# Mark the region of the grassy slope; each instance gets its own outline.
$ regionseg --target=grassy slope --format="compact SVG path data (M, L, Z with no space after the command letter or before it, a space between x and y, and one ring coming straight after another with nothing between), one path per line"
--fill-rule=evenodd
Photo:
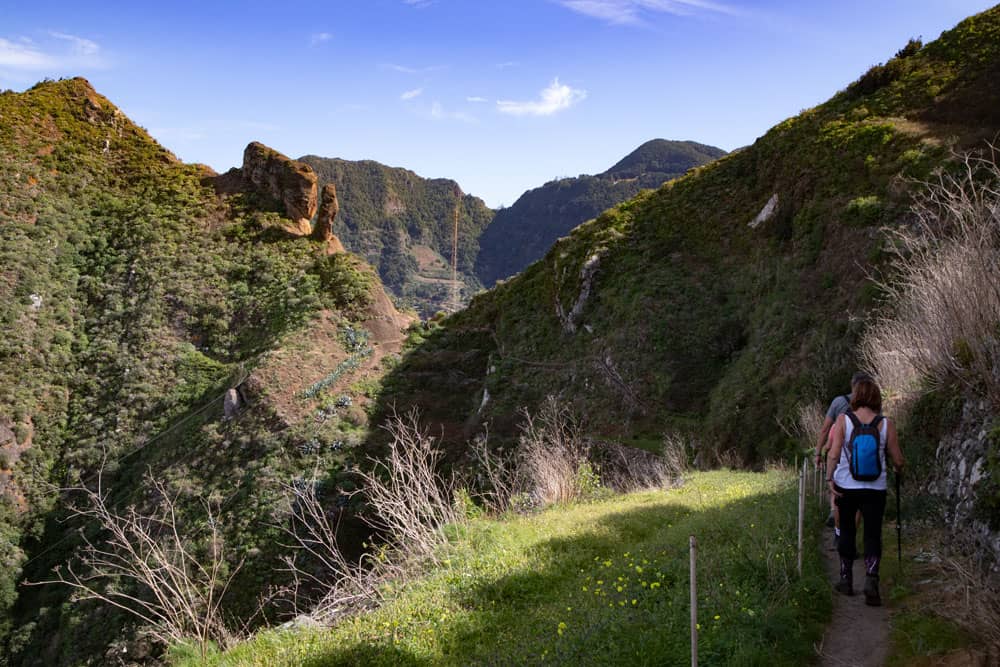
M68 591L57 587L14 589L17 578L44 579L80 545L49 485L65 486L90 477L106 452L110 463L105 480L114 507L155 502L144 490L142 475L149 470L181 495L182 530L205 537L203 499L219 506L231 555L248 559L228 606L238 616L252 609L256 597L274 578L274 528L267 525L280 501L279 485L317 465L334 471L351 461L350 447L362 441L361 428L334 415L307 432L279 423L269 409L266 391L280 392L283 387L267 386L238 420L222 422L222 393L290 335L295 345L308 345L312 318L319 312L342 329L359 320L379 285L363 264L345 255L325 258L319 244L282 235L279 215L259 208L251 195L218 200L202 167L180 163L81 79L42 83L23 94L0 94L0 286L0 419L17 426L22 440L32 442L13 467L12 478L25 495L23 512L0 497L0 642L10 664L78 664L102 654L111 640L126 641L123 617L90 604L68 604Z
M536 515L497 522L476 519L455 529L446 566L410 583L386 589L386 604L375 612L347 619L330 631L270 631L208 663L217 665L580 664L660 665L685 663L688 655L688 535L698 536L699 618L702 627L699 649L702 664L750 664L799 665L808 659L831 607L818 551L806 551L804 579L795 575L795 481L781 470L763 474L722 472L694 474L680 490L640 493L587 504L553 508ZM197 664L191 657L180 664Z
M558 242L544 258L507 283L475 298L469 308L449 319L406 359L389 383L385 404L417 404L459 444L480 421L491 420L494 434L510 433L517 407L536 405L545 394L558 394L589 416L594 434L641 441L677 427L723 449L735 449L751 462L786 453L792 442L773 424L792 415L797 403L841 392L856 365L853 348L878 295L866 274L884 267L881 227L903 222L914 182L946 162L952 148L980 145L1000 131L1000 94L994 84L1000 74L1000 8L970 18L921 50L909 49L824 104L777 125L750 146L610 210ZM555 304L569 311L580 293L582 266L595 254L601 257L592 292L573 335L562 331ZM780 201L773 217L755 229L748 225L775 193ZM479 412L485 387L492 402Z

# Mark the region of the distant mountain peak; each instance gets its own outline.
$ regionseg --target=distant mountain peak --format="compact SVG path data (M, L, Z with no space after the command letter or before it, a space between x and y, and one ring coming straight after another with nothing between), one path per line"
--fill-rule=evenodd
M601 175L619 178L634 178L646 173L666 173L673 174L685 172L693 159L704 162L716 159L725 155L726 150L692 141L680 141L658 138L645 142Z

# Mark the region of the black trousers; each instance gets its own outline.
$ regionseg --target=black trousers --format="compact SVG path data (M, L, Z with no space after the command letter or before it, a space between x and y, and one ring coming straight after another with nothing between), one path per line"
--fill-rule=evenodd
M838 551L842 558L853 560L857 557L856 548L856 539L857 527L855 523L856 512L860 509L863 519L864 553L866 560L870 558L880 559L882 552L882 527L887 495L886 490L856 489L844 489L835 485L837 492L843 494L835 500L840 512L840 537Z

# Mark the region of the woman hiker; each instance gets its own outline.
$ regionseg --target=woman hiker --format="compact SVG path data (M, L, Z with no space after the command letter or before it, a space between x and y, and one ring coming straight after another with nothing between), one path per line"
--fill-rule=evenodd
M861 379L853 388L849 411L836 419L831 432L831 445L828 455L828 483L839 509L841 535L838 548L840 559L840 578L834 589L844 594L853 595L853 563L856 558L856 512L860 511L863 518L864 548L866 575L863 589L866 604L874 606L882 605L879 590L879 568L882 552L882 526L886 500L886 455L887 451L897 472L902 469L904 462L894 422L881 416L882 398L878 385L872 379Z
M850 408L850 402L855 386L862 380L872 380L872 376L863 371L858 371L853 374L851 381L851 393L837 396L833 399L826 413L816 446L815 464L818 469L828 453L832 428L837 418L846 413ZM826 522L827 527L834 528L833 550L837 550L840 537L840 527L839 514L835 502L835 498L831 492L829 499L830 503L830 514ZM860 514L855 522L860 521Z

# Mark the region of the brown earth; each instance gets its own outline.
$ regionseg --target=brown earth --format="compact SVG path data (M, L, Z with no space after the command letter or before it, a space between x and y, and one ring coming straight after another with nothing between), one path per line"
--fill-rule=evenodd
M361 320L351 325L363 327L369 334L368 344L372 351L355 370L346 373L315 397L307 398L302 395L305 391L331 373L352 355L341 344L341 326L348 323L331 311L322 311L310 325L277 350L269 354L247 380L245 386L249 394L262 397L286 426L298 423L315 413L324 396L350 394L354 405L363 411L371 403L371 398L348 391L350 386L363 380L378 380L383 373L382 361L385 357L400 353L405 339L405 329L415 320L412 316L399 312L382 288L374 288L373 303L368 307Z
M886 606L878 607L867 606L861 590L864 580L864 559L857 559L854 564L855 595L851 596L835 593L832 619L817 650L821 667L882 667L889 654L889 628L890 610ZM823 530L824 549L826 570L831 587L839 580L839 558L837 553L830 548L831 531ZM882 591L883 601L887 597L884 582Z

